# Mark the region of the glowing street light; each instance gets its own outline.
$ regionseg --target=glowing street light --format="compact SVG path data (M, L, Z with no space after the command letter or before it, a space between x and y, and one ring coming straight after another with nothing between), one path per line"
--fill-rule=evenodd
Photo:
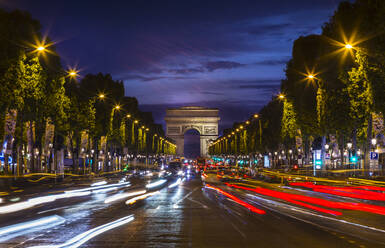
M253 114L255 115L252 117L257 118L260 116L258 114Z
M285 97L282 93L278 95L279 99L284 99Z
M349 149L353 148L352 147L352 143L348 142L350 143L347 143L348 150Z
M129 114L126 115L127 118L131 118L131 115Z
M350 44L346 44L345 47L347 49L352 49L354 47Z
M36 49L36 51L41 52L45 50L46 48L43 46L38 46Z
M377 140L374 138L372 140L371 138L371 143L374 147L377 143Z
M120 109L120 105L116 105L114 108L114 109L119 110Z
M101 93L101 95L100 93L98 97L101 99L104 99L105 98L105 94Z
M77 71L72 69L68 71L68 75L71 77L77 77L78 75Z
M314 75L310 74L306 76L308 77L306 78L310 79L314 79Z

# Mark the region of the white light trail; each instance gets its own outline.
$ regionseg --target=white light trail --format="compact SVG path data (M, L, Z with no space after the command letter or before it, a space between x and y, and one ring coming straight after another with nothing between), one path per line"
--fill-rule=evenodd
M75 248L79 247L85 243L89 240L105 232L120 226L128 223L134 220L133 214L119 219L115 221L111 222L108 223L92 229L78 235L64 243L59 245L52 245L34 246L34 248L60 248L64 247L69 248Z
M116 190L120 187L127 187L131 185L129 182L124 182L120 183L112 184L84 188L75 190L67 191L61 194L51 195L33 198L26 201L11 204L3 206L0 206L0 214L5 214L19 211L33 207L37 205L52 202L58 199L74 197L83 196L88 195L92 193L99 193L111 191Z
M120 200L126 198L137 195L144 194L146 193L146 190L142 190L140 191L130 192L126 193L122 193L116 194L112 196L107 198L104 202L105 203L110 203L114 201Z
M99 186L107 184L107 182L105 181L99 181L101 182L97 182L90 185L91 186Z
M119 188L117 187L108 187L110 188L101 189L93 191L93 193L105 193L111 191L117 190Z
M60 223L64 222L64 218L61 217L57 215L53 215L53 216L46 217L35 220L17 224L12 225L1 228L0 229L0 236L3 238L4 235L10 234L15 232L19 232L25 230L29 230L29 229L44 225L55 223Z
M160 193L159 191L155 191L157 192L153 192L141 195L130 199L126 201L126 204L129 205L134 203L139 200L141 200L153 195Z
M74 193L72 192L80 192L87 191L92 190L90 191L94 190L106 188L113 187L120 187L124 186L127 187L131 185L129 182L120 182L122 183L111 184L99 186L93 187L89 187L81 189L74 190L68 191L66 191L66 193L70 192Z
M168 186L168 188L172 188L178 186L182 181L181 177L180 179L179 177L176 182Z
M153 188L161 185L167 182L168 181L164 179L160 179L162 180L159 180L155 182L150 183L146 185L146 188Z

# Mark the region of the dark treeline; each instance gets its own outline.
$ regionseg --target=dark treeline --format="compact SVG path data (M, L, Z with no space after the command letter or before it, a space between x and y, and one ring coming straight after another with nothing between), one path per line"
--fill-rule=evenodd
M40 23L32 18L29 13L20 11L8 12L0 9L0 114L0 131L0 138L3 144L2 151L4 158L2 169L4 173L47 172L57 171L59 156L73 158L73 171L78 171L80 158L89 163L92 171L101 170L119 169L114 165L114 160L128 157L175 153L175 146L163 137L164 133L161 125L155 123L151 113L139 111L136 97L128 97L124 95L125 91L123 82L115 80L108 74L88 74L78 81L76 69L66 71L61 64L60 58L56 52L54 43L47 37L42 36ZM96 166L102 162L102 168ZM9 163L11 156L13 163Z
M265 154L283 154L289 157L289 153L303 156L309 159L310 149L321 149L323 161L326 152L332 153L334 158L344 161L345 148L349 147L352 156L361 156L365 161L364 165L368 165L369 150L377 148L373 145L383 145L383 122L385 110L385 1L379 0L357 0L353 3L349 2L341 2L329 21L324 24L320 35L301 36L293 43L292 56L287 63L285 71L286 76L281 85L281 95L273 97L271 101L259 112L258 118L249 118L250 124L242 123L235 123L233 129L224 131L224 135L214 142L210 149L211 154L246 155L258 153Z

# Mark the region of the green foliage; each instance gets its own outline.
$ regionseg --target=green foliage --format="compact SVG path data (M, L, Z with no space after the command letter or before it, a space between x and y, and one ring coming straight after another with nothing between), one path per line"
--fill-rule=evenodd
M284 100L283 107L283 112L282 119L281 123L282 123L281 131L282 139L294 139L297 132L298 127L296 114L294 110L293 104L288 100Z

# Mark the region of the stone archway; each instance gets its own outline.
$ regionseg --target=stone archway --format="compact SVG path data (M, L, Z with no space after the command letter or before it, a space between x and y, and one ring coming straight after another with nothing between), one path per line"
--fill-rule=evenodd
M208 146L211 140L215 140L218 136L218 122L220 119L218 115L219 110L217 109L200 107L194 107L190 107L172 108L166 110L166 115L165 119L166 123L166 136L172 139L176 142L177 148L177 155L182 156L184 155L184 133L190 129L194 129L198 131L200 135L200 156L205 158L208 154Z

